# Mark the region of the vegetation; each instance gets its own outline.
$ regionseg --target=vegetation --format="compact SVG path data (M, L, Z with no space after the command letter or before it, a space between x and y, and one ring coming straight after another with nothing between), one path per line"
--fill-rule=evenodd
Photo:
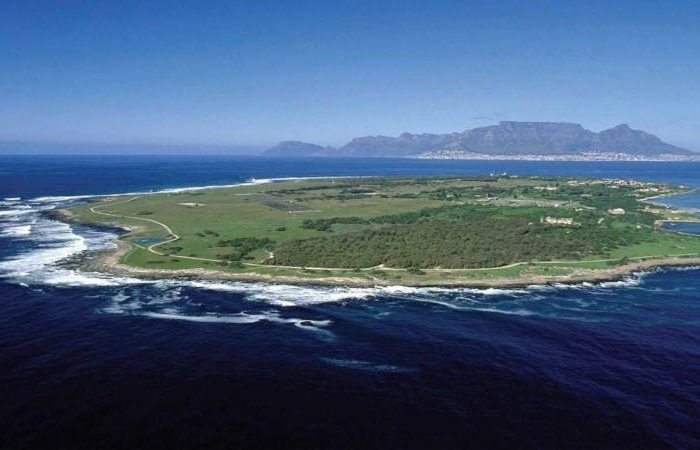
M178 269L202 267L234 272L300 276L310 278L341 276L363 277L369 280L427 280L497 276L518 277L527 274L560 275L582 268L603 268L641 258L700 254L700 238L663 231L657 225L657 220L692 217L687 214L639 201L646 196L679 193L685 189L660 183L551 177L468 176L460 177L402 177L290 180L259 185L113 198L73 207L71 213L76 219L87 223L114 224L133 229L122 239L135 244L123 261L134 266ZM197 207L190 207L192 197L197 196Z
M223 259L229 261L238 261L249 258L249 253L257 249L264 248L271 248L275 242L268 238L246 237L225 240L221 240L217 243L220 248L229 247L233 249L233 252L219 256Z
M432 220L421 218L408 224L392 225L384 228L338 235L287 241L276 248L274 263L285 265L337 267L351 267L355 265L367 267L383 264L391 267L442 268L463 268L496 267L522 261L566 259L580 259L591 256L606 255L611 250L621 246L654 240L654 233L648 229L638 230L628 227L615 227L602 234L600 228L589 224L578 226L574 230L531 221L527 215L506 217L493 217L475 214L449 220L443 219Z

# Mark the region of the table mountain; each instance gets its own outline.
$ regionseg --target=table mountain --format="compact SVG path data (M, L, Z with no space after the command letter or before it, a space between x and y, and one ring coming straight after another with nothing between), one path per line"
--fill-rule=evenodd
M491 155L572 155L596 153L642 156L664 155L693 156L697 153L665 143L655 136L640 130L633 130L626 123L598 133L583 128L580 124L555 122L523 122L505 121L498 124L449 134L418 134L404 133L397 137L377 136L357 137L338 150L299 142L285 141L267 151L267 155L302 156L416 157L434 152L450 155L468 154Z

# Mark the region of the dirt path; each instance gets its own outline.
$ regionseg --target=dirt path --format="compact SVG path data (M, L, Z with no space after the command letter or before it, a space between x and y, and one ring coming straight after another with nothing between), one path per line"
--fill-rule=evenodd
M169 254L163 253L155 250L156 247L166 244L174 242L180 239L180 236L175 233L169 226L161 222L152 219L109 213L96 210L100 208L131 202L139 197L132 197L123 201L115 202L104 205L99 205L89 208L91 212L99 215L136 220L146 221L160 226L168 233L169 239L158 243L153 244L145 248L148 252L161 256L166 256L192 260L215 262L225 262L223 260L195 257Z

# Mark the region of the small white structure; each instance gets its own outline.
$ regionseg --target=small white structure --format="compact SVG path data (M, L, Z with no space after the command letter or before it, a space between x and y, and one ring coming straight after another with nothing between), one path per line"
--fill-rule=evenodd
M556 218L548 216L543 218L541 221L543 223L555 225L574 225L573 219L571 218Z
M612 215L625 215L626 213L625 209L621 208L614 208L608 210L608 213Z

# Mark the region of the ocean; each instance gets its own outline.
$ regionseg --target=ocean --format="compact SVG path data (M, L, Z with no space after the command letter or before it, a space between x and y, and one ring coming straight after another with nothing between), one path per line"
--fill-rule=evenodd
M286 448L362 449L537 448L700 448L700 267L654 270L599 284L539 286L517 289L367 288L307 287L253 283L170 280L150 281L75 271L60 262L81 252L112 247L113 231L53 222L42 211L81 201L87 196L229 184L269 178L358 175L441 175L494 173L585 176L665 181L700 187L700 163L437 161L397 159L325 159L295 160L224 156L0 156L0 448ZM700 193L663 200L680 206L700 208ZM682 232L698 232L697 228L683 226Z

